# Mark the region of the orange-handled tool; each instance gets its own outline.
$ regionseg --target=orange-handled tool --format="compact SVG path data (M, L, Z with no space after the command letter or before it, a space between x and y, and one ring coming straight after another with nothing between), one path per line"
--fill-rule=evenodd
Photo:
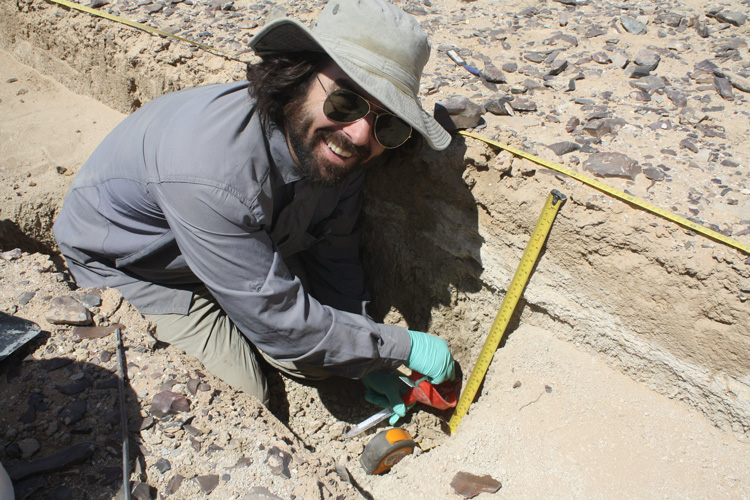
M412 371L411 375L407 378L401 377L402 380L410 386L409 390L403 395L402 399L407 407L417 402L442 410L457 406L457 400L453 382L447 381L437 385L432 385L420 372ZM353 437L369 429L394 414L392 409L386 408L358 424L345 434L345 438Z

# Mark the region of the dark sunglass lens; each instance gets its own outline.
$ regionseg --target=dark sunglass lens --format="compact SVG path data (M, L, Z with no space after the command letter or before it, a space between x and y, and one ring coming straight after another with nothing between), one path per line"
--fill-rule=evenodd
M409 139L412 131L412 127L396 116L391 114L384 113L379 115L375 123L375 135L380 144L387 148L395 148L401 145Z
M369 104L361 96L343 89L337 89L329 94L324 104L324 112L329 119L336 122L340 122L344 123L353 122L365 116L369 111Z

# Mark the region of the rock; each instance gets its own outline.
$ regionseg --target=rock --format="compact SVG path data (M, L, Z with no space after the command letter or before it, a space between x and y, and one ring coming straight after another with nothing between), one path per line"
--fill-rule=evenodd
M705 73L714 74L719 68L715 63L710 60L706 59L695 64L694 69L695 72L701 72Z
M184 476L180 475L181 474L176 474L168 483L166 488L165 495L169 496L177 492L182 484L184 480Z
M7 455L11 458L18 459L20 459L22 455L22 452L18 444L19 443L12 443L5 447L5 451Z
M574 151L580 150L580 145L574 142L570 141L564 141L556 143L546 146L549 148L556 154L561 157L566 154L570 153Z
M630 64L625 70L625 76L632 78L638 78L645 77L650 75L650 70L647 69L647 67L643 67L635 64Z
M52 324L60 324L85 326L89 325L93 322L91 312L86 308L72 296L66 295L67 296L54 297L50 302L50 306L45 315L45 319Z
M171 391L174 386L178 383L176 379L170 378L162 384L161 385L159 389L160 392Z
M27 400L28 404L36 410L42 412L49 410L48 404L44 402L44 397L41 393L35 392L30 394Z
M661 59L660 55L653 51L645 49L641 49L636 55L633 62L639 66L643 69L647 71L654 71L657 67Z
M643 173L648 180L659 181L666 179L666 174L661 170L657 168L653 167L648 167L643 169Z
M41 448L40 444L38 440L30 437L31 438L26 438L19 441L18 445L21 451L21 458L25 460L29 458L37 452Z
M672 124L670 120L659 120L647 126L653 130L673 130ZM667 151L663 149L662 152Z
M480 124L482 115L484 111L482 107L472 102L469 98L462 96L454 96L448 99L440 101L435 104L434 113L435 119L445 128L450 131L457 129L473 128Z
M593 61L599 64L608 64L612 62L612 60L609 55L605 52L604 51L600 51L593 54L592 57Z
M150 428L154 425L155 421L153 417L149 415L143 419L141 423L140 428L141 431L146 430Z
M698 35L703 38L708 38L709 34L710 34L707 23L705 19L701 19L696 21L694 26Z
M629 82L631 86L637 89L652 95L656 91L662 89L666 87L664 80L660 77L653 75L640 78L635 81Z
M578 126L580 124L580 120L576 117L571 117L566 124L565 128L568 133L572 133Z
M45 361L43 366L45 371L50 372L55 371L68 365L73 361L69 358L52 358L46 361Z
M34 477L20 481L14 483L15 499L23 499L30 498L33 493L47 486L47 480L42 477Z
M633 34L640 35L647 33L647 28L645 24L630 16L624 15L619 18L622 26L626 31Z
M484 79L491 83L506 83L507 81L505 74L491 63L485 61L485 67L481 74Z
M683 94L678 91L671 89L666 90L667 95L670 100L676 107L681 108L687 106L687 98Z
M725 78L718 77L714 77L713 83L714 87L719 95L725 100L734 101L735 97L732 90L732 86L729 80Z
M25 291L27 292L23 292L18 298L18 301L19 305L25 305L29 303L32 298L36 295L36 292L32 291Z
M155 497L155 490L150 486L147 483L139 482L132 483L131 492L132 498L138 500L153 500Z
M124 325L118 323L107 326L91 326L87 327L79 326L73 328L71 332L71 337L76 343L84 339L91 339L102 338L111 334L117 329L119 328L121 331L125 329Z
M571 47L577 47L579 44L578 38L570 34L562 33L557 33L552 37L544 41L545 44L550 45L556 45L558 41L561 41L568 44Z
M697 153L699 150L697 146L692 142L688 139L684 139L680 141L680 145L682 148L687 149L693 153Z
M202 446L200 442L193 437L191 436L190 435L189 440L191 446L196 452L200 452L202 448Z
M525 52L522 57L527 60L531 62L538 63L544 62L552 53L557 51L531 51L529 52Z
M198 476L194 478L203 492L207 494L211 493L219 484L219 475L205 475L203 476Z
M717 126L700 123L694 127L700 131L707 137L716 137L726 139L725 129L721 126Z
M538 82L532 79L528 78L522 81L521 84L526 90L533 90L540 89L544 88L544 86Z
M31 423L35 421L37 416L37 412L35 408L30 405L24 413L19 416L19 422L22 423L27 424Z
M602 177L615 177L626 178L632 180L641 172L641 168L636 161L621 153L613 152L593 153L583 164L583 169L592 172L595 176Z
M190 410L190 402L181 394L169 391L162 391L153 397L151 405L151 414L158 418L162 418L169 414L174 414L180 412L185 412Z
M87 409L87 404L86 400L76 400L61 411L58 415L58 419L69 426L73 425L81 420L85 414Z
M159 458L154 465L155 468L162 474L170 470L171 470L171 464L168 460L164 458Z
M605 118L603 119L594 119L589 121L584 125L583 130L591 136L599 138L608 135L615 135L621 127L627 124L627 122L620 118Z
M607 33L607 30L597 26L592 26L594 27L589 28L585 31L584 36L586 38L594 38L603 35Z
M631 60L622 52L616 52L611 59L613 65L620 68L625 68Z
M671 27L678 27L684 17L675 13L661 11L656 17L656 22L664 24Z
M77 300L87 308L100 307L102 303L101 297L95 294L91 293L86 293L77 297Z
M195 437L198 437L204 434L203 431L189 424L183 424L183 429L191 435Z
M47 473L65 468L82 462L89 458L94 452L94 446L93 442L82 442L67 448L50 456L29 462L11 465L6 468L8 474L14 482L33 475Z
M84 377L84 379L72 384L62 386L58 385L55 385L56 389L62 393L68 395L74 395L84 391L88 387L92 386L92 381Z
M505 97L497 98L490 99L484 103L484 106L487 111L495 115L511 116L515 115L509 99Z
M246 467L251 466L253 462L251 458L243 455L243 456L239 458L237 462L233 467L233 468Z
M289 469L289 465L292 461L292 456L288 453L273 445L267 452L266 462L274 475L278 476L282 476L287 478L291 478L291 473Z
M496 493L502 486L501 482L496 480L489 475L480 476L465 472L458 472L452 479L450 484L456 493L464 498L469 499L485 492L490 493Z
M515 73L518 69L518 64L515 62L507 62L509 63L504 63L502 67L502 70L509 73Z
M730 74L726 74L725 76L730 82L733 87L743 92L750 93L750 79L742 77L738 75Z
M568 61L564 59L558 60L553 61L547 73L548 76L556 76L562 73L568 66Z
M529 112L537 110L537 104L533 101L528 99L522 98L515 98L509 103L514 111L520 111Z
M191 379L187 382L186 387L189 393L194 396L197 394L197 389L200 382L200 380L198 379Z
M715 19L721 22L727 23L737 27L744 25L747 20L747 15L741 12L736 11L732 11L720 10L712 15Z
M20 248L15 248L15 249L8 251L0 253L0 259L8 261L16 260L22 257L23 253Z

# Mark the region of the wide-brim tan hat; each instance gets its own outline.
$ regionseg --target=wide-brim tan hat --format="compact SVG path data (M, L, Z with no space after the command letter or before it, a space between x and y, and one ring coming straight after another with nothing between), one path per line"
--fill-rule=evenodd
M294 19L281 19L271 22L257 33L250 43L256 54L263 56L278 53L304 51L325 52L355 82L392 112L408 123L425 138L433 149L443 150L451 143L451 136L433 117L422 108L418 96L422 71L429 58L430 46L425 33L415 19L397 7L383 0L330 0L311 29Z

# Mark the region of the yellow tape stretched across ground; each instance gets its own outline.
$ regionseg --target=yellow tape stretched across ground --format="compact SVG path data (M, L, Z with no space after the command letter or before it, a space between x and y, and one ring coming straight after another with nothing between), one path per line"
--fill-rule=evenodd
M660 208L652 204L609 186L603 183L533 155L472 133L461 130L459 134L482 141L493 146L506 150L516 155L574 178L609 195L641 208L719 242L750 254L750 246L742 243L710 229L704 227L686 218ZM66 0L48 0L54 3L127 25L154 34L182 41L222 55L231 59L242 62L236 56L202 43L194 41L118 16L110 14Z
M200 47L206 50L220 54L236 61L243 62L234 55L220 50L208 45L196 41L190 40L144 24L111 14L75 3L67 0L47 0L51 2L113 21L154 34L165 37L171 38Z
M663 209L598 181L556 164L535 156L466 131L459 131L460 134L508 151L513 154L527 159L573 178L607 194L641 208L719 242L750 254L750 246L693 222L686 218Z

